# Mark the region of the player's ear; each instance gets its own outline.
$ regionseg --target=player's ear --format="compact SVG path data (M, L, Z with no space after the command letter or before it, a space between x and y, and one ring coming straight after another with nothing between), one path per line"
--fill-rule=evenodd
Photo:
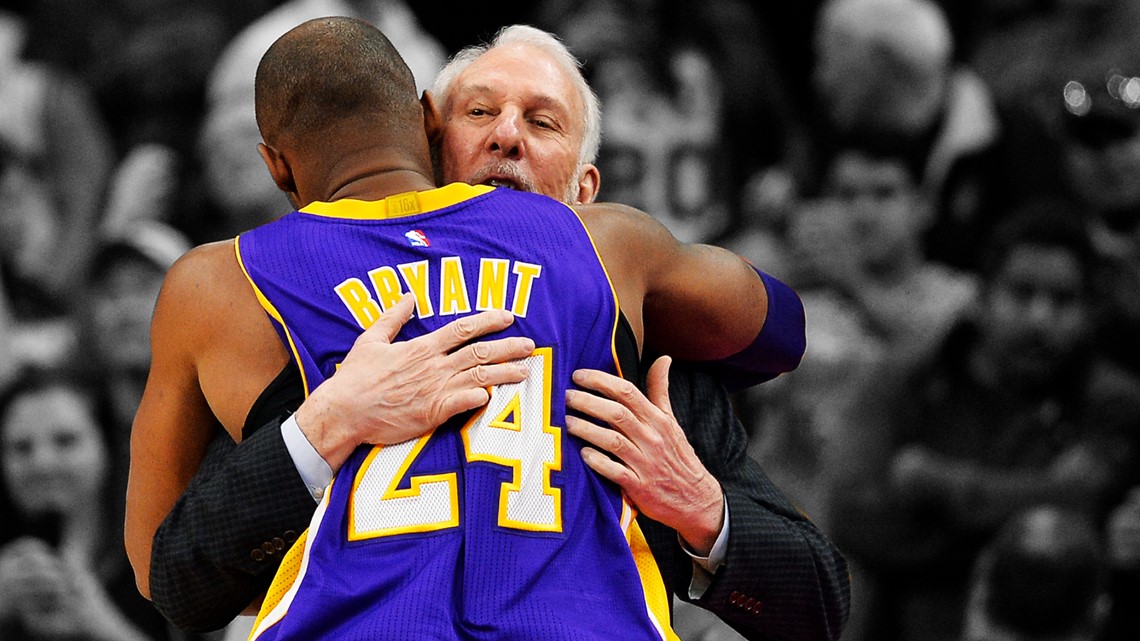
M578 198L577 203L590 203L594 201L600 189L600 172L596 166L592 164L587 163L580 166L578 170Z
M297 189L291 167L288 162L278 150L263 143L258 143L258 151L266 165L275 183L279 189L287 194L295 194Z
M438 106L432 95L429 91L424 91L420 100L423 111L424 125L429 144L433 147L439 143L442 136L443 124L443 118Z

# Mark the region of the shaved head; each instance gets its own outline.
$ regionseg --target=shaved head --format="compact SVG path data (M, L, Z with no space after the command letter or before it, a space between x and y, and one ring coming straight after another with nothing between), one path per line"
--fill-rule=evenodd
M394 133L422 131L423 122L413 75L401 56L384 34L366 22L346 17L325 17L305 22L279 38L262 57L256 73L255 88L256 119L266 144L305 144L340 126L375 127Z

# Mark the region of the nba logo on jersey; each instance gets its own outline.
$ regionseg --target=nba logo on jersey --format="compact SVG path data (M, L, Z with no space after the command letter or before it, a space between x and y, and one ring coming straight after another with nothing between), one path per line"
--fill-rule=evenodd
M426 247L430 246L430 242L424 233L419 230L412 230L405 233L404 236L408 239L409 243L412 247Z

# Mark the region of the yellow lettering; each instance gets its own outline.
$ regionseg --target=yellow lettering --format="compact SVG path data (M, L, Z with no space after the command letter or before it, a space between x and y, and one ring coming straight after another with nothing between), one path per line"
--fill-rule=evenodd
M471 308L467 293L465 279L462 268L461 258L457 256L442 258L441 269L439 314L444 315L453 315L471 312Z
M369 276L378 297L381 308L386 311L402 297L403 292L396 272L391 266L384 266L370 271Z
M416 310L418 318L426 318L435 315L428 290L429 269L427 260L423 260L412 263L405 263L397 266L409 290L416 297Z
M480 311L495 309L500 310L506 310L506 294L509 265L510 261L505 259L480 258L479 278L476 309Z
M538 278L541 274L541 265L520 262L516 262L513 270L517 277L514 298L511 311L515 316L522 317L526 316L532 290L533 280Z
M381 311L376 302L372 297L364 283L359 278L349 278L334 288L337 294L351 313L358 324L365 330L379 318Z

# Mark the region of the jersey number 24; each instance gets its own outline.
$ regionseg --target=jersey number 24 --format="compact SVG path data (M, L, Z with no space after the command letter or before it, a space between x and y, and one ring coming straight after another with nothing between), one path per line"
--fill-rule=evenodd
M486 462L506 467L512 471L511 480L500 484L498 500L498 524L503 527L527 531L558 532L562 530L562 508L561 489L551 486L551 472L562 469L561 428L550 425L552 369L552 348L540 348L524 361L530 372L522 383L495 386L492 390L489 403L460 430L467 462ZM460 513L457 476L454 472L413 476L404 482L410 468L435 432L413 441L373 448L354 477L349 503L348 540L361 540L417 532L428 532L459 526Z

